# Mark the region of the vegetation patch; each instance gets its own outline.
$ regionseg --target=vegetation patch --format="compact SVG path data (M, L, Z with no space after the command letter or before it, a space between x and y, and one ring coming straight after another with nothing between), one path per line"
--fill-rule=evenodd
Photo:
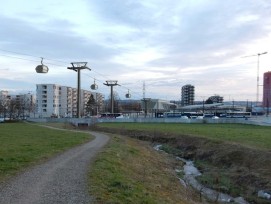
M192 203L189 201L192 197L191 192L188 196L188 190L183 188L176 177L173 166L175 166L175 160L164 153L156 151L144 142L126 137L114 135L106 148L98 157L92 165L89 177L90 194L94 196L97 203L168 203Z
M245 146L258 149L271 150L271 139L270 135L271 127L267 126L261 126L241 124L194 124L158 123L160 124L154 123L101 123L97 126L105 128L114 128L120 131L126 130L135 131L143 131L149 135L155 137L157 134L160 138L162 132L164 137L168 136L187 135L207 138L212 140L225 141L231 143L236 143Z
M52 156L60 152L72 147L90 140L91 136L89 134L58 130L53 129L49 129L45 127L41 127L36 125L24 123L6 123L0 125L0 181L2 181L8 177L13 175L27 167L36 163L42 160L47 159Z
M163 143L162 147L167 152L183 158L193 160L203 175L197 178L208 187L226 192L234 196L241 196L252 203L264 203L269 202L257 197L257 191L262 190L271 191L271 151L271 140L270 133L271 127L266 127L250 125L228 124L137 124L102 123L98 125L97 129L110 132L117 132L124 135L153 142Z

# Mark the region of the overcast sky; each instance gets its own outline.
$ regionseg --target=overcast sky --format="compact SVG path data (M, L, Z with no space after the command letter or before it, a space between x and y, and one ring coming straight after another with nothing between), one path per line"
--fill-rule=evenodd
M145 80L145 97L173 100L179 100L181 96L181 87L186 84L191 84L195 86L195 94L196 100L203 100L214 94L222 95L225 100L256 100L257 86L257 53L269 52L260 56L259 79L261 85L263 72L271 71L271 0L265 0L160 0L25 0L10 0L1 2L0 23L0 90L7 90L11 93L35 93L35 84L46 83L53 83L73 87L77 86L77 73L67 69L71 62L87 62L92 71L82 70L81 81L82 88L90 90L90 85L94 83L94 77L99 87L98 91L108 97L110 91L108 87L102 84L107 80L118 80L120 86L114 88L124 100L129 88L133 100L143 98L143 84ZM35 67L41 63L40 57L44 58L43 63L49 67L49 73L40 75L35 72ZM260 87L260 100L262 96L262 85Z

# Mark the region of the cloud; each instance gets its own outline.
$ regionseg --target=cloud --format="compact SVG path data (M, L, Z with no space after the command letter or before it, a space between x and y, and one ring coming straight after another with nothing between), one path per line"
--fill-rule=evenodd
M117 90L126 92L128 87L132 92L136 92L138 97L142 97L142 86L138 87L138 83L144 81L150 84L149 93L154 97L163 98L163 93L173 98L179 98L181 86L188 83L196 84L196 93L202 96L219 92L232 96L240 94L240 98L251 97L251 92L255 92L255 87L251 81L255 81L255 71L257 58L241 59L242 56L268 51L271 37L270 17L271 3L267 0L256 1L252 0L233 0L221 1L201 0L197 1L181 0L173 0L169 2L161 0L148 0L144 1L134 0L121 1L97 0L91 1L77 0L79 1L69 0L64 3L57 1L49 0L45 2L37 1L23 2L15 0L3 2L2 6L6 8L0 15L0 24L2 28L0 32L0 49L29 54L31 56L23 56L0 51L0 55L5 58L0 59L3 68L8 67L10 73L16 73L13 67L20 67L19 75L13 77L0 73L0 77L4 79L26 81L31 81L34 87L36 82L53 83L76 86L76 73L66 69L73 61L86 61L92 72L83 72L83 87L89 90L89 84L96 78L101 91L107 94L109 90L101 84L106 80L111 79L118 80L121 85L129 83L129 87L121 86ZM47 75L31 77L32 71L36 65L40 63L39 57L44 57L44 63L48 65L50 70ZM266 57L261 56L261 72L267 69L271 62ZM4 57L5 54L32 60L28 63L15 59ZM247 96L242 96L243 92Z

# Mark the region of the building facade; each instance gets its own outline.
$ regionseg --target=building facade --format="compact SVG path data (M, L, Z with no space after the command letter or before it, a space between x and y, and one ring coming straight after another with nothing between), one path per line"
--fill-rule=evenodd
M223 97L218 95L213 95L215 96L210 96L206 101L206 103L210 103L208 104L215 103L223 103L224 98Z
M185 85L182 88L181 101L181 105L183 106L192 105L194 104L195 92L195 87L193 85L189 84Z
M55 84L36 84L36 111L39 117L76 117L77 113L77 88L68 87ZM85 90L81 90L80 93L81 104L80 105L80 116L82 117L87 115L86 110L86 105L91 95L93 95L96 102L101 105L103 102L103 98L102 94Z
M271 71L264 73L263 82L263 107L265 107L270 108L271 102Z
M0 91L0 117L4 117L3 118L7 117L13 119L23 119L27 117L31 117L34 115L35 109L35 96L29 93L27 94L11 94L10 95L8 91Z

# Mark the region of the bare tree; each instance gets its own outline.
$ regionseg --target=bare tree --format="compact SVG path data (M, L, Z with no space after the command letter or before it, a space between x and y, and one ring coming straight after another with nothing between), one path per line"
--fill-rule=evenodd
M113 94L114 111L114 113L122 112L121 111L122 109L120 103L119 104L120 98L118 93L114 91ZM110 96L109 94L108 99L109 100L105 101L105 112L111 112L110 102L111 100L111 94Z
M97 113L96 109L97 107L97 103L94 98L93 94L91 94L86 105L86 113L89 115L96 115Z

